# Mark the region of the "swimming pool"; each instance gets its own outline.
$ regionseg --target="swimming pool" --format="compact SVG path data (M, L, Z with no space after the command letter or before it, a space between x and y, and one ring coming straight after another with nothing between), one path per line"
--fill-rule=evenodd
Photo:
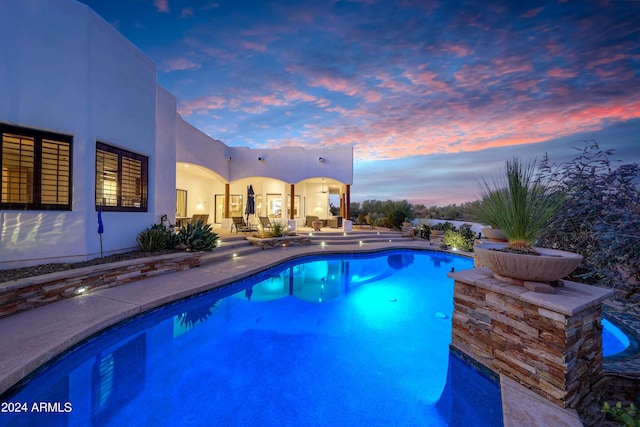
M622 353L624 351L630 346L631 342L629 338L621 329L606 318L602 318L602 323L603 329L602 336L603 356L607 357Z
M0 425L297 425L365 425L502 426L499 387L449 353L453 283L445 276L448 271L472 268L472 260L460 256L431 252L392 251L377 254L304 258L264 272L228 288L159 309L121 325L77 347L20 386L3 395L1 401L27 405L28 413L0 414ZM33 405L43 402L46 412L33 412Z

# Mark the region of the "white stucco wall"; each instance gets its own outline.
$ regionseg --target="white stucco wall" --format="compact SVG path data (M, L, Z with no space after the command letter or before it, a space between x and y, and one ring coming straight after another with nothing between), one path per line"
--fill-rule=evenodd
M229 162L230 170L230 180L236 180L247 177L258 176L266 176L281 180L287 183L297 183L306 179L321 177L334 179L346 184L353 184L353 146L347 146L317 149L310 149L298 147L284 147L276 149L251 149L247 147L228 147L231 158ZM319 161L321 157L323 161Z
M148 156L150 160L150 175L157 167L156 161L169 161L170 158L156 159L156 67L153 62L101 18L85 5L70 0L3 0L0 4L0 15L3 21L0 32L0 121L29 128L41 129L73 136L73 173L72 212L20 211L0 211L0 267L10 267L12 262L36 263L55 258L71 261L99 255L100 248L95 207L95 144L97 140ZM156 206L168 203L154 198L156 182L150 182L150 208L148 213L105 212L103 216L105 227L103 245L105 252L121 251L135 246L135 235L145 226L154 223ZM170 185L171 178L163 184Z

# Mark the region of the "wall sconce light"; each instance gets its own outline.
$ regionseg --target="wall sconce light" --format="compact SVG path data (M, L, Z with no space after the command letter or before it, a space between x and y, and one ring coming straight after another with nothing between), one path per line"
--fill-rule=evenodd
M264 161L264 157L260 156L259 158L258 156L258 161L263 162Z
M320 158L318 159L320 163L322 163L326 160L322 157L318 157Z
M227 156L226 159L227 161L231 161L232 157L231 156Z

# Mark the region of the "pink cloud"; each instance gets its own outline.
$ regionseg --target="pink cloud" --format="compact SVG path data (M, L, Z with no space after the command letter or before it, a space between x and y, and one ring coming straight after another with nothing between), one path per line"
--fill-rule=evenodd
M216 96L209 96L205 97L201 97L179 103L178 112L185 117L195 113L198 114L204 114L211 110L224 109L227 102L224 98Z
M249 42L243 42L242 45L244 49L262 52L265 52L267 49L266 45L261 43Z
M192 17L194 14L193 9L191 8L184 8L181 13L181 17L185 18L189 17Z
M326 89L331 91L343 93L350 96L353 96L359 93L360 88L352 85L345 79L333 77L320 77L312 80L308 82L308 85L314 87L322 87Z
M154 5L158 11L158 12L165 13L169 13L170 9L169 8L168 0L154 0Z
M437 74L429 71L425 71L414 73L410 71L406 71L401 75L408 79L415 86L427 86L429 92L433 92L440 91L445 93L450 91L449 86L445 83L441 81L435 80L438 76Z
M547 71L547 75L551 77L558 78L570 78L574 77L578 74L577 73L560 68L554 68Z
M182 57L183 58L178 58L170 60L165 61L162 68L167 72L176 71L181 71L188 70L197 69L201 68L201 64L192 61L186 58Z
M530 18L534 17L539 14L543 9L544 11L544 7L538 7L540 8L532 9L521 15L520 16L520 17L525 18Z
M474 52L471 49L461 45L449 45L442 48L441 49L442 51L455 53L454 54L458 57L464 57L469 55Z

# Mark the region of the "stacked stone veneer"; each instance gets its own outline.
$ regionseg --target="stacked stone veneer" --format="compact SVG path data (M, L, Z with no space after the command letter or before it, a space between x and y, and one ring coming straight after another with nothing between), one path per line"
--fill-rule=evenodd
M156 257L141 258L113 263L68 270L13 281L0 284L0 318L5 317L87 292L121 285L162 274L189 269L200 265L201 253L192 253L169 254Z
M543 294L531 292L520 286L502 282L494 278L487 268L478 268L448 275L455 279L452 347L464 353L496 374L504 374L563 408L576 408L588 393L602 366L601 312L602 302L611 295L612 291L567 281L555 294Z
M285 246L303 246L310 245L312 241L310 237L306 236L285 236L281 237L266 238L250 237L245 237L252 245L260 247L262 249L268 249L277 248Z

